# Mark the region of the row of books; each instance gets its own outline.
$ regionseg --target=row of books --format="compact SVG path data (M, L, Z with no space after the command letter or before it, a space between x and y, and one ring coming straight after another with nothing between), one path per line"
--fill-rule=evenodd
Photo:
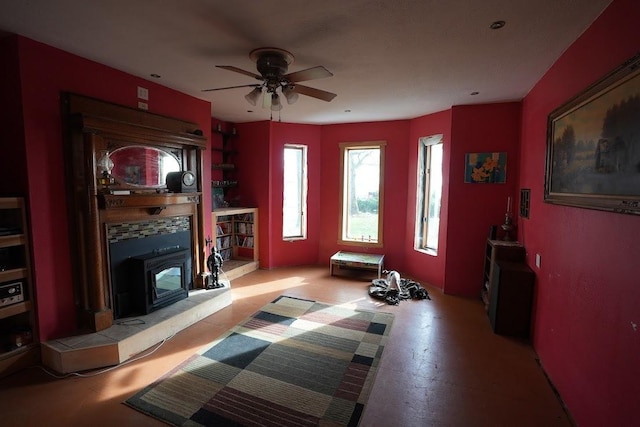
M218 223L216 227L216 234L218 235L231 234L232 228L232 224L228 222L221 222L223 223Z
M224 237L218 237L216 240L216 247L220 252L222 249L229 248L231 245L231 236L226 236Z
M230 260L232 256L232 252L231 248L227 248L220 251L219 251L221 256L222 256L223 261Z
M233 242L234 246L250 247L254 246L254 236L238 236L233 236ZM219 252L231 248L232 241L231 236L227 236L223 237L216 238L216 247Z
M249 247L254 247L254 237L250 236L242 237L244 236L235 236L236 238L236 246Z
M237 222L239 223L236 223L236 233L243 234L253 234L254 227L254 223Z
M238 221L246 221L253 222L254 218L253 217L253 213L248 213L244 214L239 214L235 216L235 220Z

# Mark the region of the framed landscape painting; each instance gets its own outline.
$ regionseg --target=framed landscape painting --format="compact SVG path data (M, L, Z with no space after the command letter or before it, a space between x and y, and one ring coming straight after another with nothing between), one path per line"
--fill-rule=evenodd
M544 201L549 203L640 215L640 54L630 59L584 91L551 113L548 118L547 135L547 150Z

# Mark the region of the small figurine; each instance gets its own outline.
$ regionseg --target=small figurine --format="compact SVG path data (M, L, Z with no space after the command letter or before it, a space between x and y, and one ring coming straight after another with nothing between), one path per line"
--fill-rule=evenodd
M224 287L224 285L219 282L219 274L223 263L223 259L221 255L215 246L213 246L213 249L207 260L207 267L211 272L213 276L209 279L209 283L206 284L206 289L212 289Z

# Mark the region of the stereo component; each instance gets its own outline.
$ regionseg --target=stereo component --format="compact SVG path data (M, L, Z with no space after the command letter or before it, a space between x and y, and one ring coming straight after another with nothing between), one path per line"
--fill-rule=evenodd
M13 282L9 283L0 284L0 307L8 306L14 304L24 301L23 282Z
M190 192L196 192L197 188L196 175L191 171L184 171L182 172L172 172L168 173L166 177L166 181L167 189L171 192L179 193Z

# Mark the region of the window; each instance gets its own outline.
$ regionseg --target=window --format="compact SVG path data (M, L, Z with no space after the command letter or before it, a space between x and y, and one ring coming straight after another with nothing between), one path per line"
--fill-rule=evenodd
M420 138L419 143L417 181L418 179L417 192L415 249L437 254L438 246L441 201L442 195L442 173L443 153L442 134L433 136Z
M284 178L283 193L283 239L289 240L306 238L307 183L307 147L302 145L285 145L284 150L284 169L283 174Z
M386 142L382 141L375 142L353 143L344 143L340 145L341 153L341 167L342 179L341 192L340 243L359 245L382 246L383 200L383 190L384 152Z

